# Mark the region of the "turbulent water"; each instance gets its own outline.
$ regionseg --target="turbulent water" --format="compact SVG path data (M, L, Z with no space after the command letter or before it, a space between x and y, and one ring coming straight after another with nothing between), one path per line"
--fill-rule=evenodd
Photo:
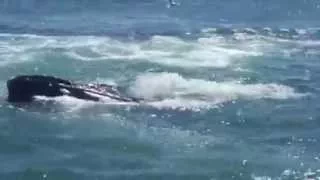
M263 180L320 179L320 117L319 113L320 69L320 2L316 0L238 0L180 0L175 7L162 0L0 0L0 90L1 94L0 115L0 180L31 180L48 179L52 180L137 179L165 179L220 180L241 179ZM83 83L94 82L113 84L121 87L132 96L143 98L147 101L141 104L114 102L89 102L67 97L50 98L38 97L36 101L30 104L13 105L6 102L6 80L18 74L41 74L52 75Z

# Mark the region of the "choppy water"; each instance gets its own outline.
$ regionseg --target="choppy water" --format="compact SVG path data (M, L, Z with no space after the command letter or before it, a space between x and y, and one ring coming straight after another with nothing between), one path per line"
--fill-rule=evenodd
M1 99L0 110L0 180L73 179L179 179L206 180L252 179L256 180L283 179L320 179L320 126L319 111L320 69L320 50L319 1L274 1L244 0L238 1L180 0L179 6L169 7L167 2L160 0L126 1L96 0L68 1L30 0L0 0L0 84ZM93 103L66 97L52 98L39 98L34 104L14 106L5 101L6 93L5 81L16 74L47 74L82 82L101 82L114 84L124 87L129 94L147 99L148 102L140 105L114 102Z

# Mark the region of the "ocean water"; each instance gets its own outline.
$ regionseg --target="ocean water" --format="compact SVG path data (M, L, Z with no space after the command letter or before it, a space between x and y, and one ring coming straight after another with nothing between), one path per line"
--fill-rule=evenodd
M177 0L177 6L171 6L165 0L0 0L0 180L102 180L106 179L169 180L181 179L200 180L315 180L320 179L320 116L319 112L320 70L320 1L316 0ZM80 82L95 82L113 84L123 87L128 94L146 99L146 103L140 104L113 102L94 103L68 97L48 98L40 97L31 104L13 105L5 101L7 93L6 80L18 74L43 74L52 75Z

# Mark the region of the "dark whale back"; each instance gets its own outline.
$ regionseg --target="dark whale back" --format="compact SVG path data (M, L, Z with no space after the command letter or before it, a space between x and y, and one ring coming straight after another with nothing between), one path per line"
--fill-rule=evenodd
M31 101L34 95L40 95L52 97L64 95L63 94L61 90L61 85L70 86L71 86L71 82L61 79L49 76L44 76L35 75L31 76L18 76L14 78L7 81L8 97L8 101L13 102L20 102Z
M101 99L98 97L106 97L120 101L127 102L139 102L141 99L126 96L121 93L114 87L109 85L103 84L90 85L78 84L73 83L67 80L62 79L50 76L34 75L24 75L20 76L17 76L14 78L7 81L8 97L8 102L28 102L32 101L34 96L41 96L54 97L59 96L66 95L86 100L98 101Z

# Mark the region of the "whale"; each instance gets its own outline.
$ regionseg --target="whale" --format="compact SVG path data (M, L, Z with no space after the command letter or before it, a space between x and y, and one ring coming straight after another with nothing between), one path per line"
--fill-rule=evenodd
M115 86L106 84L92 83L87 84L81 83L76 83L72 81L60 78L54 76L40 75L18 75L8 80L6 84L8 92L7 101L10 102L30 102L34 100L36 96L54 97L63 96L69 96L80 99L84 100L93 101L101 101L106 98L122 102L141 102L142 99L129 96L119 90L119 88Z

